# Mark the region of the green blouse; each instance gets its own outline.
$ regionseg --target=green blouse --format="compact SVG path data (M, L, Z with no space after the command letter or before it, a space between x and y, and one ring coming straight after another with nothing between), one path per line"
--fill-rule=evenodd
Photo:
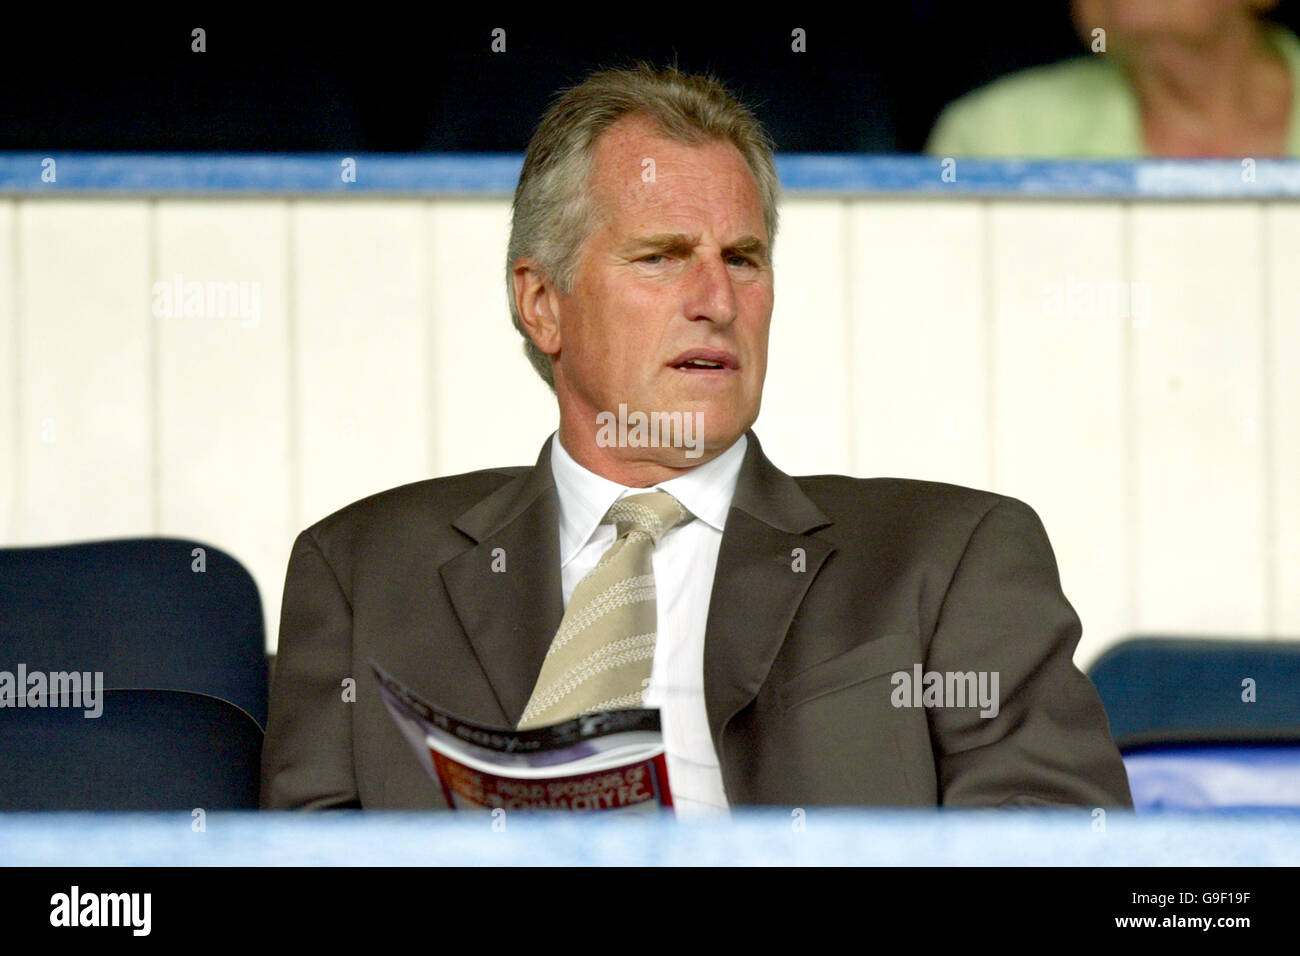
M999 79L954 101L940 114L926 147L927 153L943 156L1051 158L1138 158L1147 156L1135 94L1123 70L1106 55L1091 55L1018 72ZM1300 40L1286 28L1274 25L1269 36L1287 63L1292 82L1292 99L1287 142L1287 156L1300 157Z

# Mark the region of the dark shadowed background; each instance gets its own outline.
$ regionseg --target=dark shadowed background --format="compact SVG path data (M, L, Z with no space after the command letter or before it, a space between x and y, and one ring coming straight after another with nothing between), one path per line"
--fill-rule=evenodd
M199 15L127 22L39 21L7 28L0 42L0 150L205 151L521 151L551 95L596 67L643 58L693 71L714 71L759 112L784 152L919 152L938 112L948 101L1004 73L1085 52L1070 23L1065 0L1017 0L988 5L952 0L912 0L908 4L859 3L852 15L805 17L795 7L778 19L737 6L732 16L704 19L637 5L615 7L597 24L564 7L550 20L503 15L394 19L387 8L353 9L341 21L291 25L217 20ZM1295 1L1282 3L1274 17L1300 31ZM190 30L204 27L208 52L192 54ZM807 32L807 53L791 52L791 32L798 27ZM506 29L506 53L490 51L492 30Z

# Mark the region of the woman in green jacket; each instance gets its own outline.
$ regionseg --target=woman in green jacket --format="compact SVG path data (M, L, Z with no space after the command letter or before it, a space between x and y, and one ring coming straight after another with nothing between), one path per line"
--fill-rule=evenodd
M944 156L1068 158L1209 157L1300 157L1300 41L1292 32L1263 18L1278 0L1073 0L1072 13L1076 28L1092 52L1086 56L1010 74L953 102L940 115L926 148L929 153Z

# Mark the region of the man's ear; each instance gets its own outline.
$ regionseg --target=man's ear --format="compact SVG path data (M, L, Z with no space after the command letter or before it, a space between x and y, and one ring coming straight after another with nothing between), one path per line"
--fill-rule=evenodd
M558 318L558 295L553 284L542 274L533 260L529 258L522 258L514 265L513 276L515 304L521 320L533 343L544 353L552 356L560 353L561 339Z

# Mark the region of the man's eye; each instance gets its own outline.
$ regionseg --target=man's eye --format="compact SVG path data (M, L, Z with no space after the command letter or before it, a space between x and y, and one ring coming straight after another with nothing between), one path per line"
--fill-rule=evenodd
M650 262L650 260L654 260L663 259L665 255L656 253L657 254L652 254L642 257L640 261L645 262Z
M734 261L738 260L741 265L752 265L754 264L753 260L746 256L738 254L734 254L728 258Z

